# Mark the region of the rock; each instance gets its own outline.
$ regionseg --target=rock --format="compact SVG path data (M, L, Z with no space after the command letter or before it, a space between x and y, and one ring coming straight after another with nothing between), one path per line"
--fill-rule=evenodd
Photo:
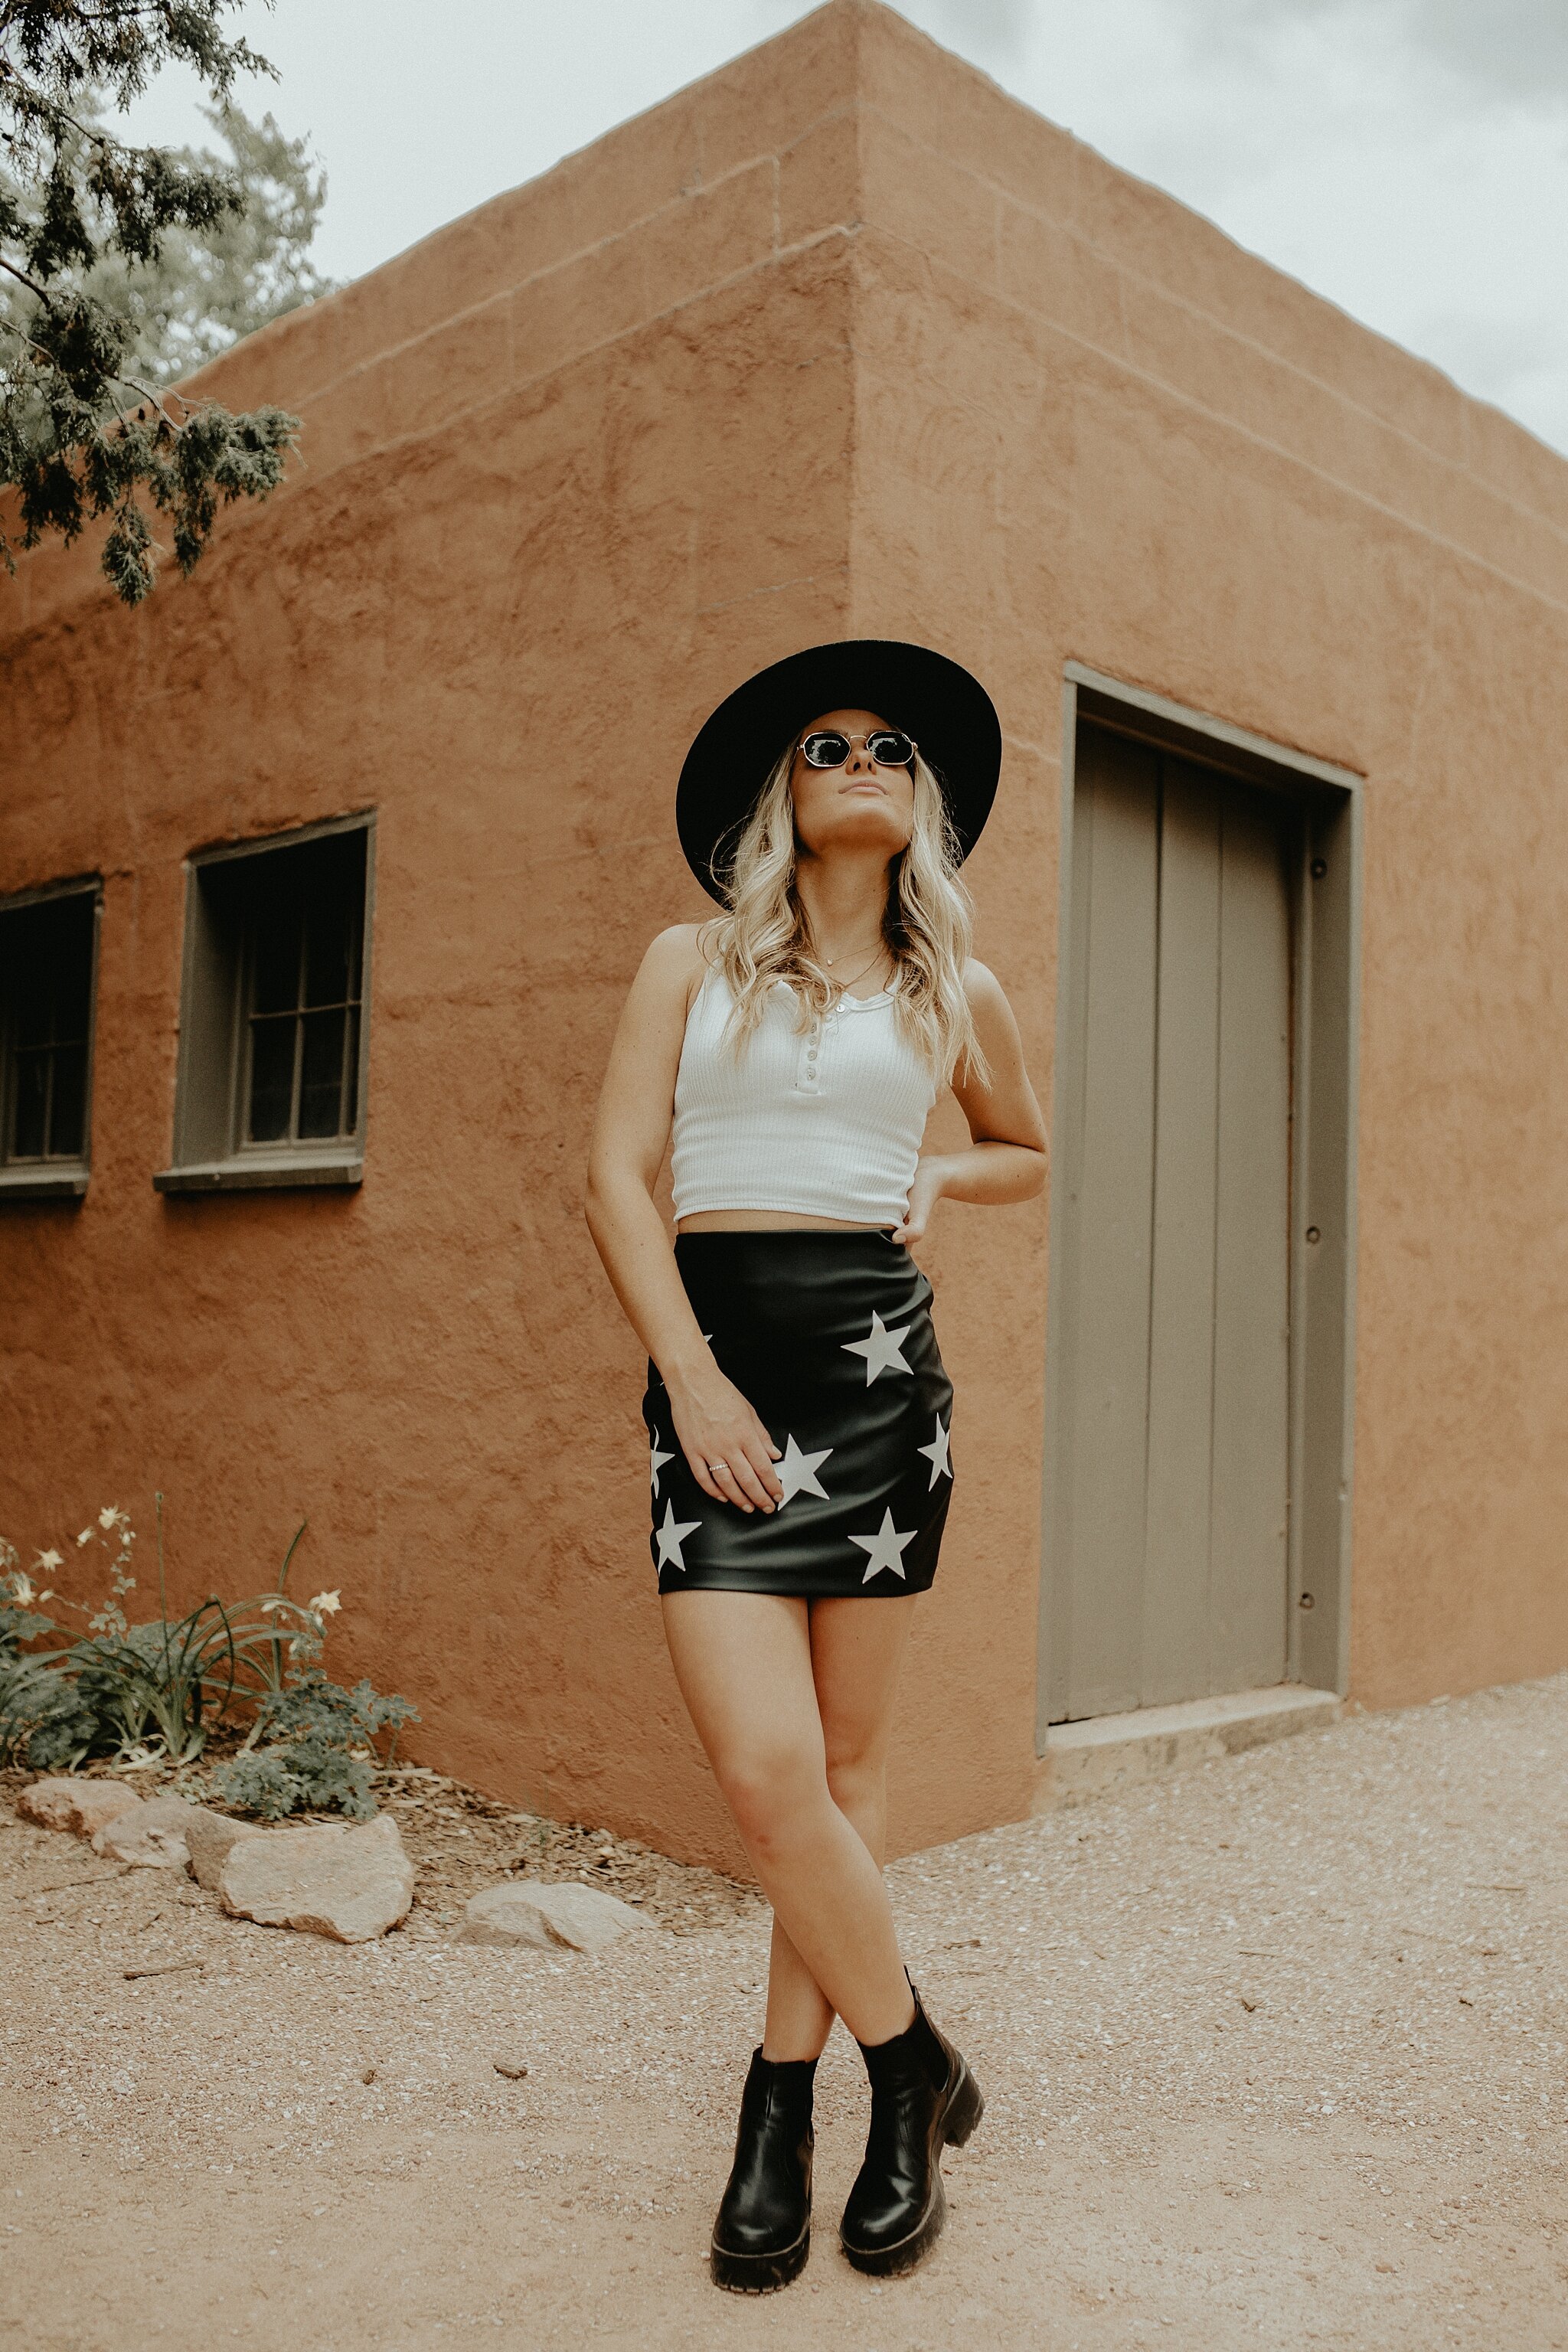
M187 1827L200 1810L177 1795L162 1795L144 1801L138 1801L96 1832L91 1840L92 1851L114 1860L143 1866L184 1868L188 1859Z
M235 1819L200 1807L185 1828L190 1870L199 1885L211 1892L216 1889L221 1870L233 1846L243 1838L268 1834L260 1823Z
M527 2078L529 2072L528 2064L516 2061L498 2058L492 2062L495 2072L505 2079L515 2082Z
M123 1812L142 1803L132 1789L117 1780L70 1777L50 1777L33 1782L22 1791L16 1801L17 1812L45 1826L89 1837Z
M510 1880L480 1892L468 1902L460 1941L479 1944L527 1944L540 1948L594 1952L634 1929L645 1929L649 1924L640 1913L606 1892L583 1885Z
M352 1944L379 1937L405 1916L413 1901L414 1872L394 1816L384 1813L365 1826L280 1828L242 1837L232 1843L218 1874L216 1890L226 1912L268 1926L288 1927Z

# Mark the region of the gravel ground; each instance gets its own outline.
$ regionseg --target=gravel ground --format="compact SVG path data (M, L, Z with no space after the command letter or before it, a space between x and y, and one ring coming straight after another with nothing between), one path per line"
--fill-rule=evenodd
M1361 2352L1535 2352L1568 2346L1568 1676L1397 1715L1362 1716L1138 1792L909 1857L889 1872L916 1979L974 2064L991 2102L975 2140L947 2160L953 2219L937 2254L912 2279L874 2286L842 2263L831 2226L857 2163L866 2105L859 2062L839 2033L820 2069L817 2247L800 2284L754 2302L716 2294L702 2262L765 1967L766 1913L729 1883L646 1861L645 1908L694 1932L638 1936L595 1960L458 1946L447 1931L485 1801L411 1783L389 1801L443 1823L421 1929L354 1948L224 1919L195 1888L161 1872L116 1873L75 1842L0 1815L0 2340L39 2352L200 2347L237 2338L263 2352L411 2352L468 2335L521 2347L847 2347L852 2352L933 2352L978 2335L991 2352L1326 2346ZM517 1840L517 1817L489 1809L500 1847ZM574 1832L594 1875L602 1843Z

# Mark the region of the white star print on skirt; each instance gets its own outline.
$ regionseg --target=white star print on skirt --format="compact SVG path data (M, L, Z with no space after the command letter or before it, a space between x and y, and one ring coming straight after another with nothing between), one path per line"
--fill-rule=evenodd
M662 1592L721 1588L828 1598L922 1591L934 1576L952 1483L948 1438L952 1395L931 1318L931 1286L910 1256L885 1230L797 1230L681 1234L676 1241L677 1265L719 1367L752 1405L779 1451L773 1466L783 1496L771 1514L715 1501L699 1486L676 1428L668 1394L652 1364L644 1401L652 1496L650 1549Z

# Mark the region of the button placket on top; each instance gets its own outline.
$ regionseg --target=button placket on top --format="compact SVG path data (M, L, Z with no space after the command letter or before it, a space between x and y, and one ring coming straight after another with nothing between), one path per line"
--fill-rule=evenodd
M815 1014L805 1033L797 1057L797 1067L795 1087L797 1092L816 1096L821 1093L820 1068L824 1038L828 1032L836 1029L838 1016L836 1009L826 1015Z

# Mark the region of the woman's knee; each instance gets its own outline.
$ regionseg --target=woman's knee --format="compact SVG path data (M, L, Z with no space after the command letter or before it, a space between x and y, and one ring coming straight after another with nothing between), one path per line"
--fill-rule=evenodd
M828 1792L820 1748L805 1742L751 1743L714 1760L721 1787L744 1838L754 1848L765 1848L793 1834L827 1801Z
M886 1801L886 1759L884 1751L879 1748L828 1757L825 1771L829 1793L838 1808L852 1818L877 1811Z

